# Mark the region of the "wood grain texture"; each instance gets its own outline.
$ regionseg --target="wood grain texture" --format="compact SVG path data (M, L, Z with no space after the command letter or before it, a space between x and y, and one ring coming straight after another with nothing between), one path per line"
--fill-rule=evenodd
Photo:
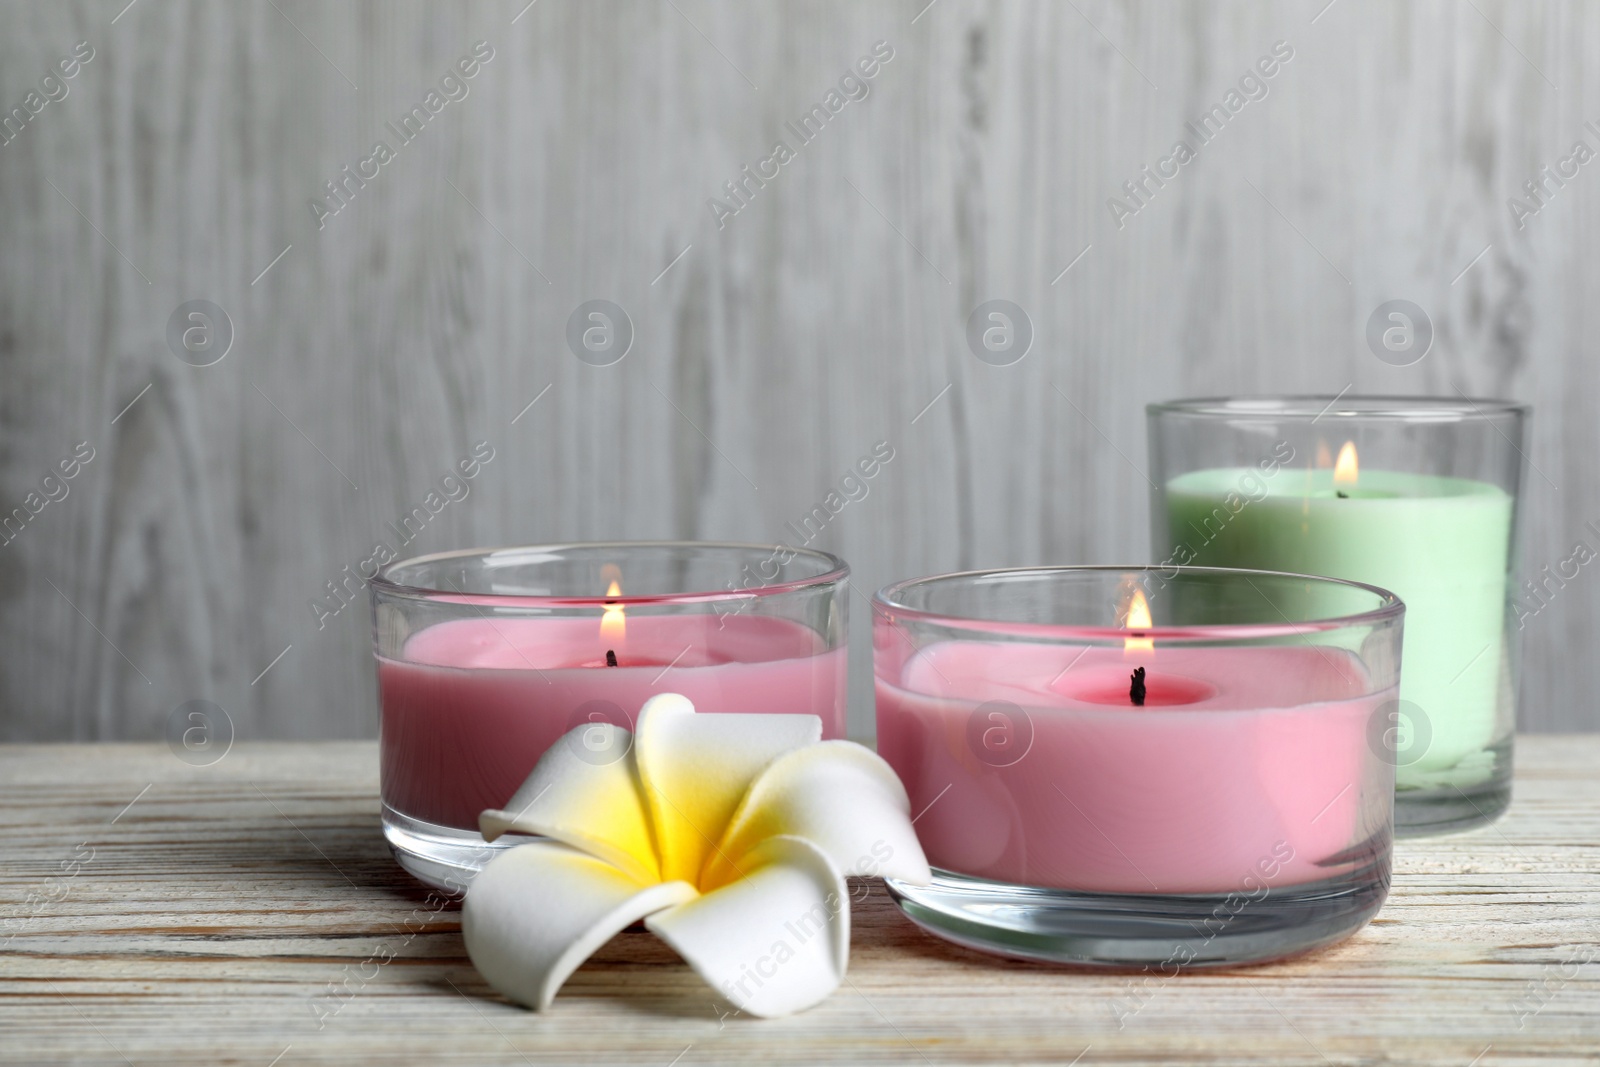
M185 700L217 701L243 738L369 737L376 728L365 608L356 604L321 625L310 605L481 439L497 457L404 551L532 541L667 536L774 541L880 439L897 458L816 542L850 559L863 594L895 578L979 565L1132 561L1147 552L1142 404L1176 395L1284 391L1509 394L1537 405L1525 548L1530 571L1565 559L1599 516L1595 268L1600 211L1587 167L1518 230L1506 200L1586 133L1600 12L1577 1L1170 3L1154 0L719 3L712 0L478 0L467 2L8 1L0 5L0 104L9 110L80 39L97 54L0 154L0 515L18 504L78 441L97 451L70 489L0 550L0 739L152 739ZM1523 729L1596 728L1600 586L1586 569L1528 625ZM1260 99L1119 230L1105 203L1280 39L1296 51ZM723 227L706 206L881 39L895 49L863 100L850 103ZM495 50L469 87L319 228L308 206L481 39ZM1362 341L1371 310L1397 296L1427 308L1437 332L1432 352L1408 369L1380 364ZM981 364L964 341L968 313L990 297L1016 301L1033 321L1034 349L1014 367ZM632 351L614 367L581 363L566 347L567 318L589 299L616 300L636 329ZM204 298L225 308L236 336L225 360L197 369L167 350L167 320L182 301ZM857 598L852 728L871 731L865 602Z
M570 979L548 1013L532 1015L493 995L465 958L456 906L434 903L389 858L379 830L375 749L369 742L243 743L210 768L187 767L160 745L0 746L0 937L0 1062L280 1064L523 1063L963 1063L1438 1064L1591 1063L1600 1042L1600 811L1600 738L1528 736L1521 740L1515 804L1499 825L1461 836L1400 843L1393 891L1379 918L1344 944L1283 964L1161 977L1087 972L1003 962L936 941L903 919L878 884L856 905L849 980L830 1000L795 1018L763 1022L734 1017L664 944L642 930L621 933Z

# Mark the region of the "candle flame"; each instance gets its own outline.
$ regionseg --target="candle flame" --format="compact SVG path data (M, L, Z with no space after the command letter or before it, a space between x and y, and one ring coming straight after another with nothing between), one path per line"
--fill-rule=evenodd
M1148 630L1154 625L1147 599L1141 589L1135 588L1129 601L1124 616L1124 628L1136 631ZM1153 639L1141 636L1129 636L1125 641L1125 655L1137 652L1149 652L1153 650Z
M1346 441L1340 450L1334 467L1333 480L1335 486L1348 487L1354 487L1358 481L1359 471L1357 452L1353 441Z
M605 643L619 646L625 638L626 624L624 606L618 603L606 603L603 608L603 613L600 625L600 636ZM607 598L616 598L621 596L621 587L618 581L612 579L606 593Z

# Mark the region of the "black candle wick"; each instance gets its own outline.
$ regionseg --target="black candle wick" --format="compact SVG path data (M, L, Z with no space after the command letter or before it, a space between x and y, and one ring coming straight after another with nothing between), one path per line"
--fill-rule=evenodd
M1349 497L1347 493L1342 490L1336 490L1336 494L1338 498L1343 499L1348 499Z
M1146 698L1146 685L1145 681L1146 671L1144 667L1138 667L1132 672L1129 696L1133 705L1139 707L1144 706Z
M606 653L606 665L609 667L615 667L619 665L615 651L608 649Z

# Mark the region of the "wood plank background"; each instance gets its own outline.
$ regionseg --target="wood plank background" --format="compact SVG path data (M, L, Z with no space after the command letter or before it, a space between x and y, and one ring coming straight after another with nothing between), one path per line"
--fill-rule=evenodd
M425 2L15 2L0 5L0 104L8 113L79 40L95 55L0 153L0 512L10 512L81 441L95 457L0 553L0 739L149 738L189 699L215 700L243 738L360 737L376 730L365 607L346 608L320 628L310 603L481 440L496 458L407 550L548 540L662 536L775 541L880 439L897 457L819 540L851 561L863 593L893 578L975 565L1128 561L1147 552L1142 404L1182 394L1303 390L1515 395L1537 405L1525 546L1530 571L1566 558L1600 513L1596 447L1597 168L1584 168L1519 229L1506 202L1599 120L1600 12L1579 2L1320 0L1281 3L919 0L761 4L579 0ZM1596 729L1597 580L1585 569L1528 626L1523 728ZM1202 154L1119 230L1105 204L1281 39L1295 56ZM855 100L721 228L706 204L882 40L894 54ZM494 49L462 100L447 105L320 229L308 205L481 40ZM1363 344L1367 316L1392 297L1420 303L1437 330L1432 352L1411 368L1385 366ZM991 297L1016 301L1035 328L1033 351L1008 368L978 362L964 342L968 313ZM626 307L636 339L620 364L591 367L566 348L567 317L591 298ZM194 368L168 350L168 317L192 298L222 305L235 333L226 359ZM871 731L864 601L856 600L854 727Z

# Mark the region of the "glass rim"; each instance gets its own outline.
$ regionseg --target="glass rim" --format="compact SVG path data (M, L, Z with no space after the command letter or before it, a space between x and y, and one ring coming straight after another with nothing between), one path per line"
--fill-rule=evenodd
M973 570L907 579L881 587L871 599L874 616L884 613L959 630L1003 636L1051 637L1092 642L1121 642L1132 636L1170 642L1235 641L1324 633L1360 626L1385 624L1404 617L1405 603L1393 592L1371 584L1340 578L1243 568L1138 564L1134 565L1061 565ZM1169 575L1160 579L1167 582L1184 574L1192 574L1296 580L1358 589L1376 595L1380 604L1366 611L1323 619L1182 626L1155 626L1133 630L1124 627L1067 623L1042 623L958 615L916 608L899 601L897 596L914 587L947 582L968 583L982 579L1024 575L1109 574Z
M1147 416L1170 415L1203 418L1267 421L1308 417L1313 421L1328 417L1351 421L1489 421L1497 417L1526 417L1533 407L1526 402L1497 398L1378 394L1339 394L1266 394L1251 396L1191 397L1147 404Z
M779 595L835 585L849 577L849 566L841 557L823 550L754 542L671 540L631 541L559 542L459 549L426 554L386 563L368 582L369 586L388 597L447 602L469 596L474 603L490 602L508 607L604 607L611 605L636 606L659 604L712 603ZM576 549L591 550L682 549L686 548L776 553L782 551L809 558L827 566L823 572L815 576L734 589L694 590L662 594L622 594L614 597L601 594L572 595L475 592L410 584L394 580L390 575L401 568L450 560L484 557L503 552L553 552Z

